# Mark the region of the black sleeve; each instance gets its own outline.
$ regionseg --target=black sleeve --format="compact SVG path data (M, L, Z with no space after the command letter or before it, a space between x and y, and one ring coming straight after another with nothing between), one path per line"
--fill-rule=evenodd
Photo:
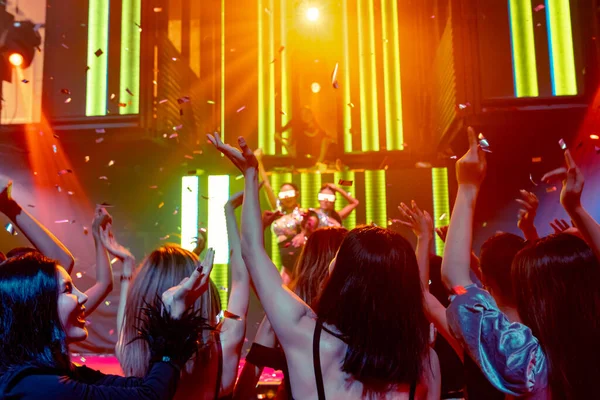
M180 374L179 369L169 362L159 362L154 364L146 377L139 380L138 384L134 386L122 385L130 379L106 375L94 384L89 384L66 376L50 375L30 375L22 379L11 390L10 395L22 399L50 399L73 400L79 399L100 400L133 400L137 399L148 400L170 399L174 396ZM110 381L119 382L114 384Z
M91 369L85 366L76 366L74 374L75 379L82 383L98 385L104 385L124 387L136 387L142 385L144 381L144 378L132 377L125 377L114 375L108 375L96 370Z

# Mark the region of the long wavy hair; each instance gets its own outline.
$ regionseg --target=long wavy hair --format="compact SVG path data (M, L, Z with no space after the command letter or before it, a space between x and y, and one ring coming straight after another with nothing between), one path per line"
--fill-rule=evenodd
M294 270L295 279L290 285L294 292L306 303L311 306L321 289L328 275L328 268L343 240L348 232L345 228L335 227L319 228L309 237L302 250Z
M125 376L131 376L144 377L149 366L150 354L147 343L140 340L131 341L138 336L137 327L142 317L142 309L146 304L154 304L158 296L161 296L164 291L179 284L183 279L190 276L197 266L198 259L197 255L174 244L166 244L152 252L142 263L132 280L127 296L127 301L124 314L124 319L118 341L116 352ZM216 318L220 311L218 302L214 301L214 285L210 285L208 290L197 300L194 306L194 310L201 310L201 316L205 318L210 325L216 325ZM200 354L187 363L184 371L191 373L196 362L202 359ZM205 331L201 340L202 344L207 344L210 339L210 331Z
M347 234L338 252L335 265L316 303L315 312L320 320L336 327L341 334L339 338L349 345L340 369L364 384L366 391L373 394L392 390L397 384L409 384L419 380L428 352L428 322L425 315L423 295L415 253L409 242L399 234L379 227L367 226L354 229Z
M30 366L55 368L70 371L70 362L67 345L66 334L61 324L58 311L59 284L57 278L57 263L36 252L8 259L0 265L0 373L4 377L6 373L17 368Z
M549 369L548 380L553 399L573 399L598 398L598 389L597 382L600 375L600 292L600 263L586 242L574 235L562 233L544 238L522 250L516 255L512 265L512 277L518 312L523 323L531 329L534 336L538 339L547 358Z

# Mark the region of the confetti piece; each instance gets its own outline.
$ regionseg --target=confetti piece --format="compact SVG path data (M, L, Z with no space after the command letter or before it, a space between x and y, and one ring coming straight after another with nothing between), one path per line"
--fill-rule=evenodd
M114 333L115 332L114 329L110 329L112 330L109 330L109 335L111 335L111 337Z
M458 108L461 110L463 110L470 106L470 103L466 103L464 104L458 104Z
M555 186L550 187L546 188L546 192L548 193L555 192L557 191L557 187Z
M281 110L280 113L282 115L286 116L287 115L285 111Z
M173 215L177 215L179 211L179 207L178 205L174 211L173 210Z
M105 129L101 128L97 129L94 131L98 134L104 134L106 132Z
M590 137L590 139L596 140L600 139L600 136L596 135L598 134L591 134Z
M201 195L202 198L206 200L209 200L211 198L207 197L209 196Z
M159 187L156 185L152 185L154 186L150 186L149 189L156 189Z
M285 47L284 46L280 46L279 50L278 51L280 54L283 50L284 52Z
M166 234L168 235L165 235L164 237L158 238L161 240L166 240L170 238L170 235Z
M416 168L432 168L432 164L428 162L417 162L415 165Z
M535 13L536 12L538 12L544 9L545 9L545 5L544 4L540 4L538 5L534 8Z
M185 96L178 98L177 101L178 104L182 104L187 103L191 101L189 96Z
M101 176L97 179L102 180L107 180L109 179L105 176Z
M76 275L77 278L82 278L82 276L83 276L81 272L77 272Z
M89 156L85 156L84 160L85 160L86 163L89 162L90 158Z
M154 7L153 11L156 13L162 12L162 7Z
M69 191L66 193L70 196L73 196L74 194L74 192L73 191Z
M63 191L62 190L60 186L56 184L55 186L58 191L59 192Z
M108 164L108 167L110 167L114 165L114 160L110 160Z
M178 134L176 133L174 133L170 135L169 134L168 138L171 139L178 137Z
M445 212L444 214L442 214L439 218L440 221L445 219L447 215Z
M203 151L201 150L194 150L193 153L194 154L202 155L203 153Z
M532 159L532 163L540 163L542 161L542 157L533 157Z
M94 141L97 143L100 143L104 141L104 138L102 137L98 138Z
M53 152L56 154L57 152L57 146L56 145L52 145Z
M71 102L72 100L70 97L68 98L63 102L67 104Z
M55 134L53 134L53 137L57 139L60 139L59 135Z
M24 78L21 82L26 84L29 83L29 80L25 79Z
M103 53L104 52L100 49L99 49L93 54L97 55L95 56L98 57L102 55Z
M212 100L208 100L207 103L213 105L216 103Z
M61 176L66 174L74 172L70 169L64 169L59 171L58 170L58 175Z
M107 306L110 306L111 302L107 300L108 301L106 301L103 303Z
M184 126L180 124L180 125L173 127L173 129L174 131L181 130L183 127Z
M240 113L242 111L247 107L245 105L241 107L236 111L236 113Z
M18 234L14 227L15 226L11 223L7 223L5 226L5 230L10 234L14 236L15 236Z
M567 148L567 146L564 140L561 138L558 143L560 147L562 150L566 150Z
M56 224L69 223L69 220L67 219L63 220L60 220L54 221Z
M119 101L118 106L123 108L127 106L127 105L126 103L122 103L120 102Z
M189 187L187 187L187 189L189 192L193 192L191 188Z
M82 356L83 357L80 357L81 362L85 362L84 363L86 362L86 358Z
M194 159L193 156L188 155L184 155L184 158L193 160Z
M110 96L110 99L111 101L115 99L116 98L116 94L114 93L113 92Z
M534 186L538 186L538 183L535 182L531 173L530 173L529 177L530 181Z
M65 48L65 49L69 49L69 48L66 44L62 43L61 42L61 46Z
M340 179L338 182L338 185L343 186L351 186L353 185L353 181L351 180L344 180Z
M70 90L62 88L60 92L63 94L67 95L71 95L71 94Z
M163 104L169 101L167 99L163 99L159 101L158 104Z
M118 258L116 257L114 258L110 261L110 264L113 265L118 261Z
M331 77L331 82L335 89L336 88L337 81L337 76L339 65L339 63L336 63L333 71Z
M158 206L159 209L163 207L165 203L163 202L161 202Z
M33 208L35 208L35 205L29 204L28 203L28 207Z
M347 104L349 107L354 108L355 107L353 103L351 102Z
M126 88L126 91L129 95L134 96L133 92L128 88Z

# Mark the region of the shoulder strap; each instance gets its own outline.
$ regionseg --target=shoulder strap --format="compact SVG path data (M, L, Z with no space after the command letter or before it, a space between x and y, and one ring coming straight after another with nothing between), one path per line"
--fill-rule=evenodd
M316 382L319 400L326 400L325 394L324 385L321 367L320 358L320 340L322 328L322 323L318 318L315 325L315 330L313 338L313 359L315 375Z
M219 333L216 331L214 335L217 348L217 356L218 366L216 383L215 396L215 400L218 400L220 391L222 378L223 368L223 355L222 346Z
M416 381L413 381L410 387L409 400L414 400L415 398L416 389L417 383Z

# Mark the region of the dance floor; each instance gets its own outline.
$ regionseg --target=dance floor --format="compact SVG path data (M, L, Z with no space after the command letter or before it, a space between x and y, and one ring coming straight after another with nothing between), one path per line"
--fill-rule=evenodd
M98 370L106 374L123 375L121 368L117 359L114 355L89 355L73 354L72 359L76 364L85 365L90 368ZM274 370L270 368L265 368L258 385L277 385L281 383L283 376L282 372ZM238 372L242 369L246 359L241 359Z

